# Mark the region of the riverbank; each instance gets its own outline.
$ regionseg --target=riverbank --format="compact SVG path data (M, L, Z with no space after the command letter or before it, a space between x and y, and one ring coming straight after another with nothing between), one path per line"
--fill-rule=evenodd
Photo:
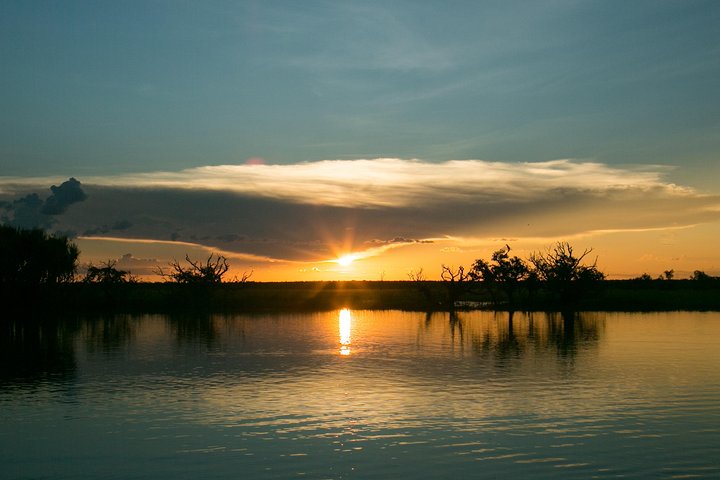
M166 283L136 283L112 285L73 283L42 288L2 290L2 302L12 310L42 310L76 312L108 311L121 313L134 312L169 312L195 310L219 312L326 311L340 308L363 309L393 309L413 311L438 311L451 309L447 283L438 281L413 282L409 281L348 281L344 282L262 282L228 283L201 286ZM687 280L655 281L601 281L595 289L569 302L560 302L549 292L540 288L532 294L519 294L512 305L496 296L495 302L487 292L476 285L460 293L453 304L456 309L525 310L644 311L697 310L720 310L720 281L703 282Z

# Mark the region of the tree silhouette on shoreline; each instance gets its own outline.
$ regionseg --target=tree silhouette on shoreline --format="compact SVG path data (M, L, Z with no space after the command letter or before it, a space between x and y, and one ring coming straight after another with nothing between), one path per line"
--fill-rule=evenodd
M23 229L1 225L0 230L0 284L7 285L30 286L46 285L69 282L73 280L77 269L77 261L79 254L79 248L66 237L50 235L41 229Z

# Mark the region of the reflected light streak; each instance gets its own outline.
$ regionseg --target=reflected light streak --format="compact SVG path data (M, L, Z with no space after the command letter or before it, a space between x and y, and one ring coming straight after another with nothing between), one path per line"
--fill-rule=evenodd
M351 351L350 349L351 339L351 317L350 310L346 308L339 311L339 323L340 345L339 353L342 355L350 355Z

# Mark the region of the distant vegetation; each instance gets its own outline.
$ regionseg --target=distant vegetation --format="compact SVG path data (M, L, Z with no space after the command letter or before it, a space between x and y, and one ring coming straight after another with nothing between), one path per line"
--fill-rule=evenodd
M97 266L90 263L83 276L77 276L79 249L65 237L50 235L39 229L26 230L0 225L0 299L7 308L37 308L66 310L157 311L218 310L248 311L289 310L317 310L347 307L374 309L391 308L411 310L450 310L468 308L481 308L513 310L623 310L720 309L720 279L697 269L688 280L675 280L674 270L668 270L655 279L646 273L632 280L608 281L590 256L592 248L577 253L569 243L559 242L542 252L534 252L526 260L512 254L509 244L497 250L487 259L476 259L470 268L441 265L440 281L428 279L422 269L408 273L409 281L351 282L251 282L252 271L226 281L230 266L226 257L212 253L204 262L185 257L185 263L175 261L157 271L166 281L162 283L141 283L128 271L119 269L115 261L110 260Z

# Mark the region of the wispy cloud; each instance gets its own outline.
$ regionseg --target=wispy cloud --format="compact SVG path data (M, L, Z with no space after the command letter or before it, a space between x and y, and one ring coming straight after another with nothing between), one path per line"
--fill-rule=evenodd
M310 17L300 14L294 16L295 29L284 33L292 33L296 40L309 42L317 48L308 48L304 53L287 58L286 62L292 66L302 68L314 73L324 74L329 71L346 70L385 70L396 71L419 70L443 70L455 66L454 52L428 39L423 33L409 24L402 11L373 6L366 3L356 4L329 2L317 15ZM323 41L327 35L333 38L332 42Z
M95 236L79 236L78 240L91 240L97 242L106 242L134 244L143 244L162 245L176 247L186 247L198 250L205 250L209 253L221 255L226 257L241 260L246 262L267 263L274 263L278 262L289 263L294 263L287 260L271 258L271 257L240 253L216 248L211 248L199 243L176 241L171 241L143 238L129 238L117 237ZM156 259L149 260L145 259L149 262L156 262ZM124 259L129 262L131 255Z
M598 195L622 192L648 193L653 191L669 195L691 195L693 190L662 181L667 167L651 166L620 168L598 163L563 160L529 163L510 163L475 160L459 160L436 163L390 158L365 160L331 160L285 165L226 165L198 167L177 172L159 172L107 177L87 177L85 184L112 187L158 188L221 191L308 204L345 207L404 207L421 204L431 204L462 199L514 202L567 194L571 192Z

